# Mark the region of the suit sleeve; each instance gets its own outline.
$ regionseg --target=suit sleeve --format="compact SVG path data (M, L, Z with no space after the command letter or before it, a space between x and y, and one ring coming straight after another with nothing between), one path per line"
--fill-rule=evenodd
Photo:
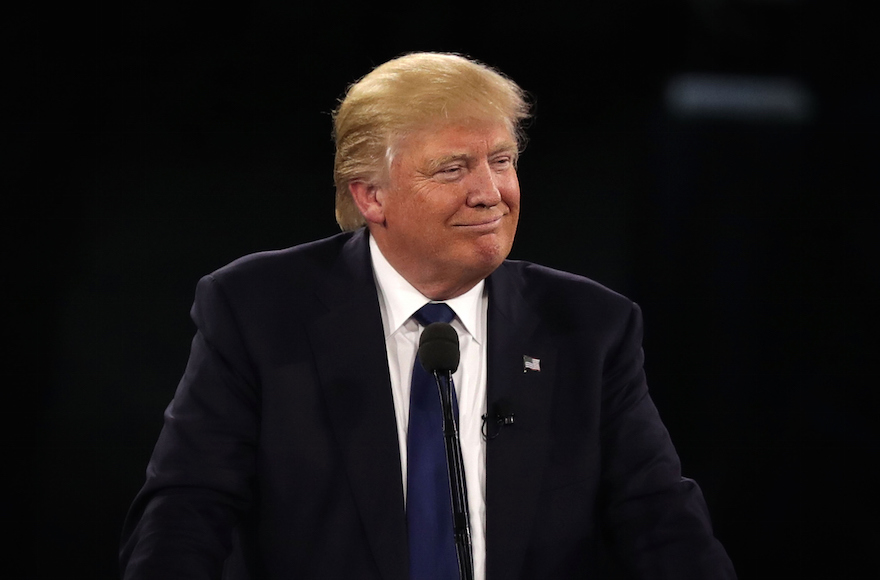
M172 401L165 412L164 425L147 470L147 480L131 507L124 529L120 557L122 576L126 579L204 579L221 577L223 564L231 549L233 529L247 511L251 502L260 409L257 382L236 318L217 282L209 275L199 282L192 313L197 329L187 367Z
M669 436L649 395L643 368L641 313L634 303L617 345L609 351L604 369L602 426L604 519L606 536L610 549L629 577L641 579L722 580L735 578L733 567L724 549L713 535L708 510L700 489L694 481L682 477L680 462Z

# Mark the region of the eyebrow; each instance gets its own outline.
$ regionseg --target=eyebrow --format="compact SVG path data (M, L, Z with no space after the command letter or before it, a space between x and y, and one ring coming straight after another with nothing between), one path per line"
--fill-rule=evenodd
M436 159L429 160L427 167L428 172L433 172L445 165L453 162L471 159L473 156L466 153L459 153L444 156ZM490 151L489 156L490 158L502 153L509 153L516 157L518 152L517 146L511 142L502 142Z

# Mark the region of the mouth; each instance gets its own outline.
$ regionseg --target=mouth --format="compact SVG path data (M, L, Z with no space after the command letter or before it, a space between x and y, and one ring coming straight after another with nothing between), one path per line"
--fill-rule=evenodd
M464 229L468 231L481 232L490 232L495 231L499 227L504 216L499 214L498 216L488 217L484 217L473 222L460 224L455 224L456 227Z

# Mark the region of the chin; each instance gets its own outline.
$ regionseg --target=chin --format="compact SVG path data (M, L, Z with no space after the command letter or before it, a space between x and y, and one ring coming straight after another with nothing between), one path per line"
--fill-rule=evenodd
M509 253L511 246L495 243L491 245L482 245L474 250L465 262L471 265L471 269L484 272L484 277L489 275L493 271L502 263Z

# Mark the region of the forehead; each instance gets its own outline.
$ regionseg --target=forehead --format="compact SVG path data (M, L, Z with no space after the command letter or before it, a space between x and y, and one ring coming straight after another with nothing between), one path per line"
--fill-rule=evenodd
M399 140L396 149L395 159L406 160L412 162L429 162L443 157L454 156L472 156L489 155L501 151L516 151L517 147L516 141L507 125L500 121L493 122L471 119L453 122L433 123L409 132Z

